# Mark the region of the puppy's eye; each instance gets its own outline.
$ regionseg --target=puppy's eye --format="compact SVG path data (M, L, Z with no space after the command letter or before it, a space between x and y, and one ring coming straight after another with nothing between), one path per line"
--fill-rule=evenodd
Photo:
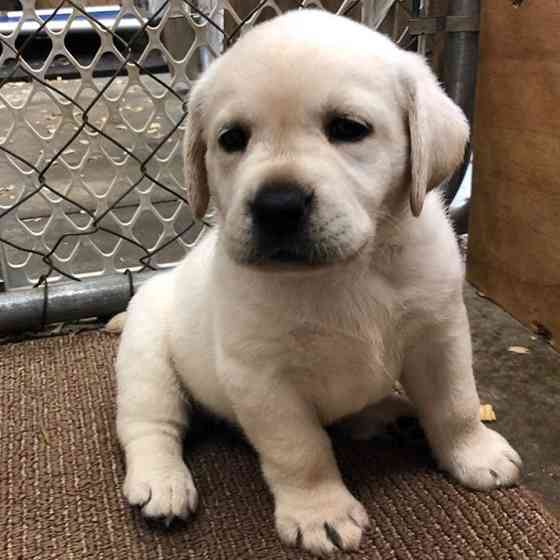
M218 142L222 149L227 153L240 152L244 151L249 141L249 134L242 126L234 126L224 130L219 135Z
M336 116L329 121L326 128L326 133L330 142L335 143L352 143L361 141L371 133L372 129L370 125L350 117Z

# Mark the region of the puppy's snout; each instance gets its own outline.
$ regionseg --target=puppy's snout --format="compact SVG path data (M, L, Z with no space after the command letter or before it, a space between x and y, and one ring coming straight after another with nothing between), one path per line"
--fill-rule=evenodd
M313 193L307 192L297 184L283 183L267 184L260 188L251 206L252 217L255 225L262 233L273 236L280 236L295 233L301 230L307 220L310 210Z

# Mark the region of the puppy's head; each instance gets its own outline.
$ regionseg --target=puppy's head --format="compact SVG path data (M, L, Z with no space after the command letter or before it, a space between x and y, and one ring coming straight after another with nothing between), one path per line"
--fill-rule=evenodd
M420 215L425 194L449 176L462 159L469 128L461 110L445 95L422 57L401 50L385 37L347 19L315 10L303 10L283 15L250 31L210 67L191 92L185 140L185 167L188 196L195 214L200 218L206 210L211 192L215 200L222 239L229 255L240 264L321 265L347 260L374 241L378 222L406 202L415 216Z

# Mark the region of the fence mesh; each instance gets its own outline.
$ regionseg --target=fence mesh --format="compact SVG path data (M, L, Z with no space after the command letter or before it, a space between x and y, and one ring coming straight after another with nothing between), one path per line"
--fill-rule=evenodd
M194 222L186 200L183 185L181 142L188 90L202 69L249 28L288 9L307 8L328 9L389 32L399 43L410 47L415 39L408 36L406 22L416 2L382 0L294 1L149 0L148 4L124 0L116 7L91 8L78 1L59 1L51 10L37 10L34 0L20 0L20 12L0 12L0 275L7 290L59 280L111 273L163 268L174 265L197 240L208 224Z

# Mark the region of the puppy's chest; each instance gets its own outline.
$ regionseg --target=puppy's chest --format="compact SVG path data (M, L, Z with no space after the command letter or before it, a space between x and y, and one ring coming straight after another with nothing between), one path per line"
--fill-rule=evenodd
M290 330L287 340L287 353L285 358L290 364L285 370L300 391L309 400L314 403L325 423L330 423L344 416L356 412L368 404L384 397L391 389L400 372L400 349L390 342L385 329L372 325L367 328L354 324L321 325L310 321L305 321Z

